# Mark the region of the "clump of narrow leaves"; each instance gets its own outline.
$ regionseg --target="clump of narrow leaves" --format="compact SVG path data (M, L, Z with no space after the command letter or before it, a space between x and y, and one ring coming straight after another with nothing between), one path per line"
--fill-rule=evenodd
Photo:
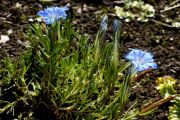
M11 91L10 85L12 84L15 89L14 94L14 101L3 101L1 104L2 108L0 113L7 113L16 116L22 117L22 111L14 109L21 104L30 108L28 113L32 116L41 118L49 117L59 119L73 118L80 119L104 119L121 118L123 115L124 106L128 99L129 82L132 76L126 72L131 63L126 63L119 59L118 47L119 47L118 43L120 35L120 22L116 20L115 26L116 28L114 32L114 42L105 44L102 41L107 28L107 16L104 16L94 44L90 44L85 36L80 35L76 32L74 30L70 20L63 20L54 22L54 24L50 25L41 24L37 23L31 26L30 30L27 35L27 37L31 43L31 48L20 60L22 64L8 60L5 63L5 67L9 69L3 71L4 75L3 80L10 83L3 84L4 87L8 86ZM2 91L3 96L7 96L5 90ZM22 95L20 97L18 91L20 91ZM42 108L47 110L43 111Z
M36 119L86 119L84 120L93 119L130 119L137 115L139 115L152 109L147 108L133 114L128 114L130 108L126 111L125 106L128 101L130 84L132 79L136 79L138 72L152 68L158 68L154 61L153 57L150 53L139 50L133 50L125 57L131 62L126 62L122 59L120 59L121 54L120 53L122 42L120 39L121 25L119 20L115 20L113 26L114 31L113 36L113 42L108 43L103 41L103 38L106 32L108 25L108 18L105 14L103 17L94 43L89 43L87 37L84 36L75 31L71 21L66 14L68 8L51 7L37 13L43 18L44 23L36 23L31 26L27 35L27 37L31 44L31 48L23 54L19 61L14 61L10 59L6 59L0 71L2 79L2 88L0 106L0 112L3 118Z

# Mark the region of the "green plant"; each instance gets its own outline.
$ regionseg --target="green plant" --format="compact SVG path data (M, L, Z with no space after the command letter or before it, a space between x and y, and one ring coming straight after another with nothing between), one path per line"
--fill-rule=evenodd
M1 84L2 89L2 93L0 103L0 108L1 106L0 112L4 117L8 118L10 117L9 114L11 114L11 116L15 116L19 114L24 111L23 108L25 109L29 108L29 104L30 105L28 101L32 101L34 96L38 95L37 94L36 91L31 90L29 87L32 83L31 79L28 79L27 76L27 72L30 66L29 59L30 53L25 52L20 61L18 62L16 62L9 58L3 60L3 62L4 68L1 68L2 82L2 86ZM21 111L17 109L20 107L22 107ZM27 110L26 113L27 113L31 111ZM23 105L23 106L20 105L24 104Z
M70 119L73 115L73 118L92 119L108 119L122 117L123 113L119 110L123 110L124 106L128 99L129 82L132 76L123 74L130 64L119 61L118 42L120 35L120 24L117 20L115 24L116 29L114 33L114 43L103 44L102 40L107 28L107 16L104 16L99 30L94 44L89 44L86 37L80 35L72 29L71 21L67 20L59 22L55 22L53 25L47 26L43 24L34 24L31 28L27 36L31 43L31 49L22 57L20 67L17 62L15 65L10 59L5 62L8 73L3 77L9 76L18 75L10 78L5 81L10 81L14 83L16 89L22 91L22 96L19 96L17 92L13 92L18 95L15 101L7 102L3 101L0 103L4 106L1 110L1 112L6 112L11 113L11 109L21 101L28 105L31 104L37 107L41 104L48 107L45 109L50 109L57 119ZM118 73L121 73L121 77L118 77ZM29 113L35 110L32 109ZM17 79L17 81L13 79Z
M180 97L177 93L177 92L174 87L176 86L176 80L174 79L170 76L166 76L162 77L159 77L156 81L156 85L157 85L156 89L159 90L160 93L162 97L166 99L167 98L171 96L174 96L173 99L170 99L173 104L173 105L169 107L169 113L170 111L168 118L170 120L179 120L180 118Z
M136 20L143 22L147 22L149 18L150 18L154 17L155 13L155 9L150 4L146 4L142 1L141 0L137 1L132 1L126 0L123 7L117 6L115 6L116 13L119 18L121 19L125 19L126 22L130 22L134 20L134 19L138 19Z
M114 25L113 42L106 43L102 41L107 29L107 24L108 18L106 15L102 17L102 21L94 43L89 43L87 38L74 30L71 20L65 17L65 11L63 12L56 7L52 7L40 12L44 20L44 23L36 23L31 26L27 36L31 43L31 48L26 52L22 56L18 62L8 59L4 61L5 67L1 69L3 84L2 95L2 99L0 103L0 112L3 116L6 114L14 117L15 118L26 118L30 119L34 118L45 119L129 119L139 114L137 112L133 114L128 114L130 109L126 111L125 106L128 101L130 84L132 79L135 79L139 71L147 70L150 67L157 67L152 57L149 52L143 58L141 50L132 50L131 53L135 53L134 55L130 54L128 58L131 62L126 62L122 59L119 59L121 54L119 50L122 44L120 39L121 25L119 20L114 20ZM26 111L17 108L21 106L27 110ZM141 60L149 59L150 56L150 60L146 62L142 62ZM11 99L6 99L10 92ZM144 65L147 67L143 67L139 70L140 65ZM56 12L51 15L50 16L51 10ZM58 17L59 13L63 13ZM136 63L139 63L137 67Z

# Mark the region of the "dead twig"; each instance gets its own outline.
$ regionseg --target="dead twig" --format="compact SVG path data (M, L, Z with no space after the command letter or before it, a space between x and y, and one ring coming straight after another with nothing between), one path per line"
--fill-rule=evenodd
M173 26L159 21L152 19L151 21L155 23L159 24L166 27L172 28L176 28L177 27L173 27Z
M173 2L169 5L173 5L179 2L180 2L180 0L177 0Z
M143 116L143 114L154 109L159 106L172 100L178 95L176 94L174 95L172 95L162 99L147 106L142 109L139 113L140 116Z
M175 5L171 7L165 8L165 9L160 11L160 13L169 11L176 8L180 7L180 4L176 4L178 5Z

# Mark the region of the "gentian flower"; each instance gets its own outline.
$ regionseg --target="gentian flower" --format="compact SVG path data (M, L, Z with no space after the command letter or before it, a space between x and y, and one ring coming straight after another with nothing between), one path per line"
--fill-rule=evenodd
M128 53L125 57L127 59L131 61L134 66L134 68L138 71L142 71L146 70L150 68L152 68L156 69L157 67L157 65L154 61L153 56L151 53L137 49L132 49L132 51Z
M115 32L118 32L120 30L121 26L121 25L120 21L116 19L113 23L113 28Z
M108 19L107 15L104 15L102 18L101 22L100 27L102 31L106 31L107 29L107 25Z
M44 10L39 11L37 14L43 18L44 22L48 25L49 24L53 24L56 20L65 19L67 18L66 10L67 12L69 9L69 8L65 6L63 7L51 7L47 8Z
M115 39L119 41L120 37L121 29L121 24L120 20L116 20L118 19L114 20L113 25L114 34L113 32L114 41Z
M101 20L100 27L98 33L98 37L97 35L98 39L102 39L104 36L108 26L108 16L106 15L104 15Z

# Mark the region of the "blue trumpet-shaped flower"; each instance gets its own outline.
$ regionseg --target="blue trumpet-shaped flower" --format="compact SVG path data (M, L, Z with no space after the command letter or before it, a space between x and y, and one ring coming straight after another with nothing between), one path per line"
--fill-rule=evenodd
M104 15L102 18L100 26L100 28L102 31L106 31L107 29L107 25L108 19L107 15Z
M115 32L116 32L120 31L121 25L120 21L116 19L113 23L113 28Z
M137 49L132 49L132 51L128 53L125 57L127 59L131 61L134 66L134 68L138 71L142 71L146 70L150 68L154 68L155 69L157 68L157 64L154 62L153 55L151 53L147 52Z
M65 6L66 7L51 7L47 8L44 10L39 11L37 14L43 18L44 22L48 25L49 24L53 24L56 20L65 19L67 18L66 10L67 12L69 9L69 8Z

